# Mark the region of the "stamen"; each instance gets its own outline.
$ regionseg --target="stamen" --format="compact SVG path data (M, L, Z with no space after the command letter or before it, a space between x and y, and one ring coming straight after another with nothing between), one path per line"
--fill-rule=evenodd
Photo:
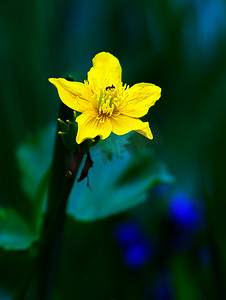
M100 87L95 91L92 100L95 106L98 111L98 115L97 118L100 123L104 123L106 118L112 116L117 108L122 102L123 92L126 88L122 86L116 88L113 84L110 86L105 87L107 88Z

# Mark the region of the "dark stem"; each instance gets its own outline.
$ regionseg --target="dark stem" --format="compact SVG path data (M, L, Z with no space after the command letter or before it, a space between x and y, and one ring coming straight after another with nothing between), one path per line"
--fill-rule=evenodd
M61 137L57 134L55 144L49 188L46 217L43 228L42 236L43 236L38 259L39 261L37 299L47 300L52 298L55 284L57 277L57 271L59 266L62 247L64 225L67 201L72 188L81 162L84 154L75 151L72 155L63 145ZM60 106L59 117L63 120L73 120L73 111L66 106L61 102ZM58 123L57 133L60 129Z
M15 299L20 300L25 299L26 293L27 295L26 299L48 300L52 299L55 285L57 278L57 274L60 262L64 229L65 216L68 198L72 188L84 154L79 152L70 153L65 147L59 134L56 134L55 144L50 177L48 197L46 213L40 240L40 244L37 257L24 284L23 288L15 298ZM73 111L60 102L59 118L63 120L73 120ZM34 274L36 275L31 289L27 292L28 287ZM60 129L58 123L57 133Z
M50 211L46 219L46 223L44 227L43 236L44 238L40 248L39 256L38 287L37 299L47 300L52 299L52 295L57 277L57 273L60 262L61 253L63 241L64 225L67 202L72 187L83 156L83 153L76 152L72 157L70 168L64 174L64 182L61 182L61 189L57 197L55 198L56 202L55 206L49 206Z

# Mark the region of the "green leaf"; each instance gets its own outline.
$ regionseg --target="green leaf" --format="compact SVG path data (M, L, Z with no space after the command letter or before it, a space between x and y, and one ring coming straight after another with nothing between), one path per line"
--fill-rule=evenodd
M87 187L87 179L75 184L71 193L68 206L68 213L78 220L85 221L92 221L110 216L127 210L145 201L149 190L158 183L168 183L172 181L172 178L166 170L163 164L158 161L150 149L142 147L144 139L140 141L135 139L138 134L129 134L122 137L111 134L110 138L101 142L91 149L91 157L94 163L93 167L89 173L89 182L91 190ZM22 174L22 182L24 187L28 194L34 198L34 191L37 191L41 180L51 161L50 155L53 150L53 145L55 130L54 126L50 126L33 138L33 143L27 141L22 145L17 153L17 156ZM36 195L35 203L39 201ZM44 194L42 189L42 195Z
M87 181L85 180L79 183L76 182L71 193L68 208L68 213L75 217L76 219L84 221L92 221L110 216L127 210L147 200L147 193L152 187L158 183L168 183L172 182L172 178L163 166L154 161L153 155L142 151L135 156L128 151L124 151L121 155L121 157L114 156L110 161L105 161L101 155L92 158L94 162L93 168L89 171L89 182L91 190L87 187Z
M35 197L37 190L42 179L45 175L48 168L51 165L54 144L56 129L56 125L50 124L50 125L36 134L28 137L19 147L16 152L16 156L18 163L19 168L21 172L22 176L21 182L24 189L28 196L32 199Z
M25 221L17 212L10 208L0 208L0 247L4 248L6 250L23 250L29 247L37 238L37 236L32 231L29 226Z
M76 135L78 130L78 126L76 122L75 123L76 114L74 111L74 118L73 122L72 122L68 120L65 122L59 118L58 119L61 129L62 130L57 133L60 134L62 138L62 140L65 146L68 150L72 151L78 148L78 144L76 142Z
M16 151L16 155L18 166L21 172L21 183L24 190L28 196L31 201L32 208L30 212L31 226L33 231L38 234L40 230L40 226L42 222L43 213L47 196L47 191L49 179L50 172L50 168L53 152L54 143L56 130L56 126L52 124L46 128L27 138L20 146Z

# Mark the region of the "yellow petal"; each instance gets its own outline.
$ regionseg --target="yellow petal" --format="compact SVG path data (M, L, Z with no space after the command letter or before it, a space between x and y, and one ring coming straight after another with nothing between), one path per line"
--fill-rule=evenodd
M78 123L78 132L76 137L76 141L78 144L82 143L85 139L89 139L94 138L97 136L101 136L101 139L105 139L110 135L112 128L111 122L110 121L108 117L106 117L104 122L102 124L97 118L98 114L96 111L92 110L90 111L86 111L76 118L76 122Z
M79 82L74 82L66 80L62 78L54 79L56 78L50 78L49 81L57 88L59 96L62 102L70 108L79 112L82 112L88 109L92 106L90 101L91 97L91 93L87 85L84 84Z
M128 117L130 116L120 115L116 116L112 115L110 119L112 126L112 132L118 135L123 135L133 130L145 136L150 139L154 138L153 137L151 132L149 126L148 122L143 122L140 120L136 118Z
M153 139L153 136L149 126L149 123L147 122L143 122L144 127L138 130L135 130L136 132L148 138L149 139Z
M139 118L147 114L150 107L154 105L156 101L160 98L161 94L161 88L153 84L147 83L140 83L134 85L130 88L125 91L125 97L123 102L121 106L118 108L123 114L128 116L133 117Z
M121 83L121 67L119 62L118 59L111 54L106 52L101 52L96 55L93 59L93 66L88 73L88 81L93 91L98 87L102 86L104 89L105 87L114 85L116 87L120 85Z

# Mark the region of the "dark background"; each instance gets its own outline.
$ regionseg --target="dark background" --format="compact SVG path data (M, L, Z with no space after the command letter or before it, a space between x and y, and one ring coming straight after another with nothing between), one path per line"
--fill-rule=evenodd
M150 82L162 87L162 97L143 120L149 120L154 136L153 142L149 145L157 154L158 159L163 161L176 181L171 185L160 185L149 191L148 201L126 212L99 221L88 223L78 223L71 217L67 218L63 255L54 299L80 299L114 300L151 299L157 300L180 299L226 299L226 246L225 241L226 221L225 214L226 206L225 187L226 147L225 140L226 120L225 116L226 108L226 2L222 0L148 0L130 1L125 0L107 1L102 0L66 1L26 0L2 3L0 13L0 53L1 79L0 83L1 139L1 176L0 191L2 212L7 208L12 208L28 222L31 204L21 185L21 175L15 154L17 149L28 135L33 135L41 128L56 120L59 102L58 95L47 79L51 77L65 77L71 73L77 82L86 79L92 58L100 51L110 52L118 58L122 67L123 81L130 85L141 82ZM0 257L1 265L0 299L9 299L17 289L25 269L33 258L27 251L5 250L1 243Z

